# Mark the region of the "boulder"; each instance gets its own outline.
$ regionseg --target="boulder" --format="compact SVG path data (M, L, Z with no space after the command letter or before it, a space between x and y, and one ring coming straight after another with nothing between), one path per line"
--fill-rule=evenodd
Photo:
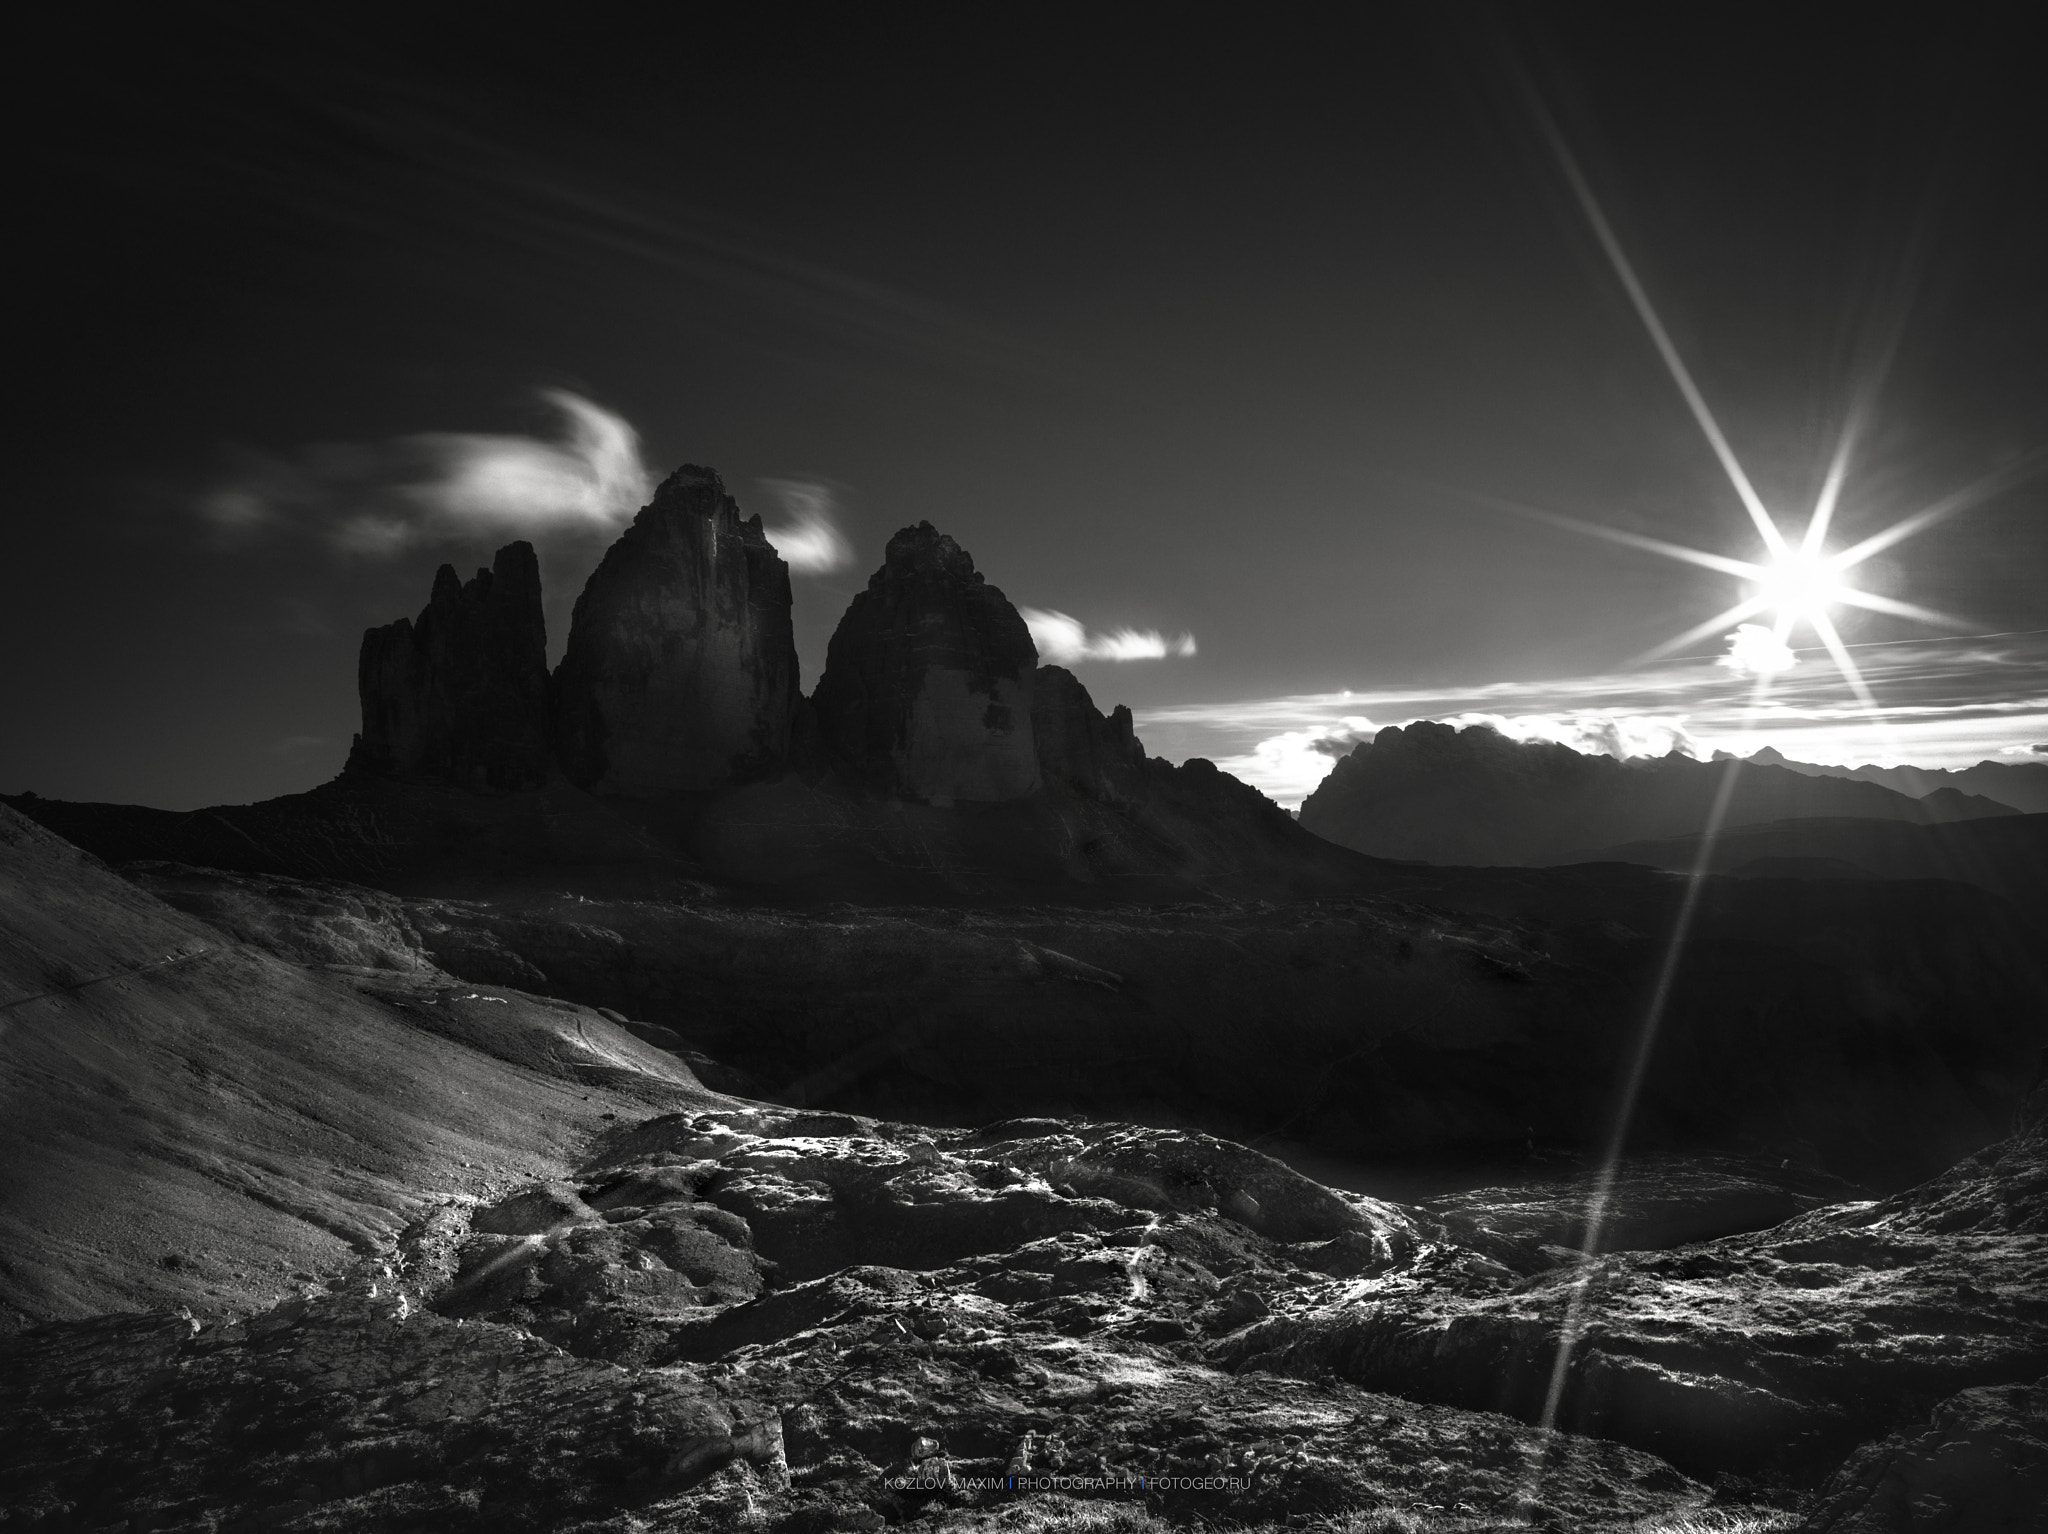
M550 776L545 629L538 562L532 545L521 540L499 550L491 567L464 584L450 565L440 566L428 605L415 621L402 620L366 631L358 660L362 726L348 761L349 770L374 776L441 783L481 792L501 793L542 785Z
M1041 786L1031 699L1037 653L1021 616L999 590L986 582L965 550L925 522L892 537L883 564L850 605L830 643L825 670L812 698L822 745L833 766L877 792L924 803L997 802L1026 798Z
M1940 1404L1925 1425L1862 1447L1830 1478L1804 1527L1817 1534L2022 1534L2048 1524L2048 1377L2030 1384L1979 1387L1963 1391Z
M566 652L553 680L556 741L561 765L576 784L600 795L642 799L726 787L772 775L785 764L799 699L788 568L764 535L759 517L744 518L714 471L687 464L673 473L605 555L576 602Z

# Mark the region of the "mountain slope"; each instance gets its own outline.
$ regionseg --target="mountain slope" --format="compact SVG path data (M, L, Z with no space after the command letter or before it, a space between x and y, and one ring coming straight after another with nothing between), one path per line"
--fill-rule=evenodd
M1789 759L1775 749L1767 746L1744 760L1753 764L1775 766L1809 776L1833 777L1875 783L1915 797L1925 797L1943 789L1985 797L2025 813L2048 813L2048 762L1985 760L1963 769L1934 769L1905 764L1890 766L1867 764L1852 767L1817 764Z
M1552 862L1592 849L1640 840L1688 835L1703 828L1729 769L1678 755L1621 761L1547 742L1516 742L1483 725L1458 729L1428 721L1384 730L1343 757L1301 808L1301 825L1335 842L1373 856L1465 865L1522 865ZM2003 804L1958 795L1932 805L1872 783L1807 776L1781 767L1743 765L1736 776L1724 823L1733 826L1825 815L1919 823L2016 814Z
M320 1273L389 1242L427 1196L480 1187L491 1175L548 1175L619 1111L717 1101L680 1062L582 1008L454 981L363 934L325 939L334 966L289 963L156 900L33 823L0 808L0 1165L0 1325L178 1302L201 1310L274 1297L296 1273Z

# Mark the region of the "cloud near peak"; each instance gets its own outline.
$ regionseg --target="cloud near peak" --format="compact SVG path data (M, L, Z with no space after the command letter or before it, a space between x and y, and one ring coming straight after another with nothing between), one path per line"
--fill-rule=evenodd
M833 487L823 482L797 479L767 478L757 481L764 493L780 504L783 521L764 527L765 535L795 574L826 574L854 563L854 547L839 528L840 511Z
M1438 715L1435 721L1460 728L1482 725L1516 741L1549 741L1589 754L1603 754L1619 758L1665 755L1674 750L1689 756L1698 756L1696 744L1686 727L1686 717L1592 710L1565 714L1505 714L1472 711ZM1344 716L1325 724L1277 733L1256 742L1248 752L1217 759L1218 766L1260 789L1285 807L1294 808L1327 776L1335 761L1378 734L1380 727L1363 716Z
M1027 607L1019 609L1043 663L1065 665L1086 661L1124 662L1194 656L1198 651L1194 637L1186 632L1170 638L1157 631L1121 628L1106 632L1089 631L1081 621L1056 610Z
M309 533L350 554L386 556L417 544L480 535L613 532L628 521L650 496L651 478L640 456L638 435L625 419L567 390L547 389L538 396L561 416L556 438L458 433L421 433L372 444L334 444L311 447L289 456L246 454L234 473L199 499L199 514L224 534L235 538L291 529Z

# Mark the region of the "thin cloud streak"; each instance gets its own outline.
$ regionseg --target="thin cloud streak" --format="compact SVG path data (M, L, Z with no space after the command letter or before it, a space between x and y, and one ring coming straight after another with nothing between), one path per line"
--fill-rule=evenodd
M1081 621L1057 610L1022 607L1020 611L1043 663L1061 665L1092 661L1124 662L1194 656L1197 652L1195 637L1185 632L1171 638L1157 631L1120 628L1106 632L1089 631Z
M1433 688L1382 688L1152 707L1139 711L1136 723L1150 750L1169 744L1173 756L1207 756L1288 805L1299 801L1326 773L1333 758L1318 742L1356 742L1370 720L1389 725L1423 719L1486 722L1522 738L1561 739L1579 749L1609 749L1592 738L1611 723L1625 743L1634 727L1643 748L1657 752L1661 739L1626 721L1655 721L1702 758L1721 748L1747 754L1769 743L1794 758L1847 765L1904 759L1926 766L1962 766L2031 746L2048 735L2048 634L2021 634L1941 644L1922 641L1858 646L1857 670L1880 701L1876 716L1843 688L1832 667L1808 666L1775 674L1768 702L1752 713L1746 688L1708 656L1638 672Z
M491 536L540 536L552 533L611 535L649 500L652 480L640 456L638 435L625 419L571 392L549 389L539 396L563 418L559 438L424 432L379 443L317 445L290 455L245 454L237 468L198 499L196 512L230 543L276 534L309 535L348 555L390 556L418 544Z

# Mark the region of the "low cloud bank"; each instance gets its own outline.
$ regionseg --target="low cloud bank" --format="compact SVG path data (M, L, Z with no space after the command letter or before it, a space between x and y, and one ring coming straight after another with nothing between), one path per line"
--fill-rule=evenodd
M1698 744L1687 728L1687 716L1632 714L1600 710L1561 715L1549 714L1506 715L1470 712L1442 717L1441 722L1457 726L1485 725L1514 740L1555 742L1585 754L1604 754L1620 759L1641 756L1663 756L1675 751L1688 756L1699 756Z
M1025 607L1020 609L1043 664L1067 665L1084 661L1122 662L1194 656L1197 652L1195 637L1187 633L1169 638L1157 631L1122 628L1103 633L1089 631L1081 621L1059 611Z
M571 392L549 389L539 396L562 417L558 438L452 433L418 433L377 444L334 444L311 447L291 456L248 454L227 480L202 496L197 510L223 535L236 539L284 530L310 534L349 554L387 556L418 544L479 536L536 536L561 532L611 535L649 499L652 481L640 457L638 435L625 419Z
M1219 759L1215 765L1255 787L1285 807L1292 809L1327 775L1336 760L1348 754L1358 743L1371 740L1380 727L1363 716L1348 716L1324 726L1283 732L1258 741L1248 753Z
M1683 717L1585 711L1571 714L1502 715L1497 713L1467 712L1439 716L1438 721L1461 729L1481 724L1517 741L1551 741L1588 754L1604 754L1620 758L1664 755L1674 750L1693 757L1700 754ZM1261 739L1248 752L1219 759L1216 765L1252 784L1284 806L1293 809L1322 781L1337 760L1376 735L1381 728L1362 716L1346 716L1325 725L1283 732Z

